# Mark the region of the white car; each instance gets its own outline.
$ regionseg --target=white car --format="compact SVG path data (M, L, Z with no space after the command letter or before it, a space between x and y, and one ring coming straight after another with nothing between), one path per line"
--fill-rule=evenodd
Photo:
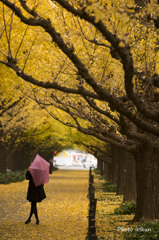
M91 168L89 167L96 168L97 166L97 161L93 161L89 160L91 161L83 161L83 167L86 168Z

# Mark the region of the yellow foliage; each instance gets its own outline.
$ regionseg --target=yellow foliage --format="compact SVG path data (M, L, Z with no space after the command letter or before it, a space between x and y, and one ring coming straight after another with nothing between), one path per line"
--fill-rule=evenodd
M105 17L104 13L100 10L98 5L96 3L91 5L90 5L86 7L86 12L91 15L93 14L95 17L95 22L97 23L101 20L105 18Z
M71 62L57 46L52 39L42 28L29 26L28 28L15 16L11 19L12 13L0 3L1 12L0 21L2 25L2 31L0 45L1 51L0 56L1 60L5 60L10 46L12 55L18 59L18 64L24 72L41 81L57 82L61 86L71 87L77 89L83 79L79 79L76 67ZM37 11L39 15L50 20L53 26L63 39L67 46L72 49L88 70L98 84L99 84L111 94L115 94L117 97L125 95L124 74L123 67L119 60L112 58L110 51L110 43L98 32L96 28L84 20L77 18L53 1L28 0L27 5ZM124 0L117 1L115 0L107 1L109 0L98 1L94 0L90 1L92 4L88 6L88 1L68 1L77 9L82 6L86 7L85 11L95 18L97 24L100 20L111 33L117 35L121 40L120 47L124 47L124 43L129 44L134 62L135 69L140 72L148 70L153 75L155 67L158 69L158 57L156 53L156 43L158 39L156 32L150 22L144 24L148 12L153 14L155 18L158 14L158 6L152 2L144 11L139 12L139 15L135 14L135 8L134 1ZM11 75L8 72L5 78L13 84L19 84L24 93L28 92L32 96L35 90L39 99L44 102L52 104L50 96L53 94L58 97L60 96L62 101L69 99L71 101L76 103L80 98L73 99L71 95L67 98L67 94L62 94L57 91L47 90L48 91L41 90L37 87L33 87L18 78L15 74ZM85 81L83 84L86 90L93 91ZM98 46L92 43L93 39L98 42ZM4 22L7 22L6 27L6 33L4 30ZM7 40L6 34L8 37L10 32L10 41ZM2 70L2 78L6 71ZM96 103L100 106L100 102ZM25 16L28 16L25 11Z

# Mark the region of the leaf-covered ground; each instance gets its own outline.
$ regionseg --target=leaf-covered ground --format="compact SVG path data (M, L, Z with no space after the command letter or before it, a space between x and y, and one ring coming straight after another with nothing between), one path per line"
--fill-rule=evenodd
M125 231L129 231L130 225L127 225L128 222L133 219L134 215L114 215L114 209L118 207L119 207L123 200L123 197L120 195L116 195L116 193L108 192L103 192L102 187L103 183L105 183L105 180L100 180L98 179L99 175L96 175L95 180L95 187L96 189L95 196L97 199L96 220L96 224L98 240L123 240L123 234Z
M0 185L0 239L3 240L9 239L20 240L40 239L45 240L85 240L87 235L88 219L87 217L89 201L87 197L88 191L88 183L89 173L87 170L83 171L65 171L59 170L50 175L50 182L44 186L47 198L37 205L40 221L40 225L35 225L35 219L33 216L31 223L27 225L24 223L28 217L30 210L30 204L26 199L28 185L28 181L17 183L13 183L6 185ZM112 215L114 208L118 207L122 200L122 196L116 196L115 193L105 193L100 189L104 180L99 180L96 176L95 180L96 192L96 196L98 200L97 204L96 223L98 240L113 240L122 239L121 231L118 230L119 227L125 227L128 220L133 218L131 216L123 216L125 215L118 216Z
M87 197L88 191L88 171L55 171L50 177L50 182L44 186L47 198L37 205L40 221L40 225L35 225L35 219L33 216L31 223L27 225L23 223L28 217L30 210L30 203L26 200L26 196L28 185L28 181L17 183L12 183L8 185L0 185L0 240L11 239L17 240L22 239L28 240L32 239L53 240L84 240L87 234L87 229L88 201Z

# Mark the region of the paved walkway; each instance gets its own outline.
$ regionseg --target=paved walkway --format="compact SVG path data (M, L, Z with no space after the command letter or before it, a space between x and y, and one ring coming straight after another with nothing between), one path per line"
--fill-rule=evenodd
M37 205L40 221L40 225L35 225L35 219L34 217L29 225L23 224L28 217L30 209L30 203L26 200L26 196L28 184L28 180L20 183L14 183L7 185L0 185L0 240L12 239L16 240L23 239L28 240L32 239L45 240L51 239L52 240L85 240L87 232L87 228L88 224L87 220L88 210L88 201L87 197L88 191L88 179L89 175L88 171L76 170L59 170L50 175L50 182L44 186L47 198Z

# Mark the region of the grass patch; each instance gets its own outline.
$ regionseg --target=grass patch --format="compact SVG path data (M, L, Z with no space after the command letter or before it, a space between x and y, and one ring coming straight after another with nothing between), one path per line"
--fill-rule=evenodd
M112 182L104 182L102 186L103 193L104 192L116 192L117 190L117 185L115 184L110 183Z
M97 179L101 180L105 180L106 178L106 176L104 175L101 176Z
M94 173L98 175L102 174L101 173L101 171L96 168L95 170L94 168Z
M26 170L24 171L9 172L5 173L0 173L0 184L8 184L14 182L20 182L24 180L25 180L25 178Z
M25 180L26 178L26 171L28 170L22 170L24 171L8 172L4 173L0 173L0 184L8 184L14 182L21 182ZM59 170L58 168L53 166L53 172Z
M128 202L125 202L120 205L120 207L119 207L114 210L114 214L125 215L135 214L136 206L136 202L132 201Z

